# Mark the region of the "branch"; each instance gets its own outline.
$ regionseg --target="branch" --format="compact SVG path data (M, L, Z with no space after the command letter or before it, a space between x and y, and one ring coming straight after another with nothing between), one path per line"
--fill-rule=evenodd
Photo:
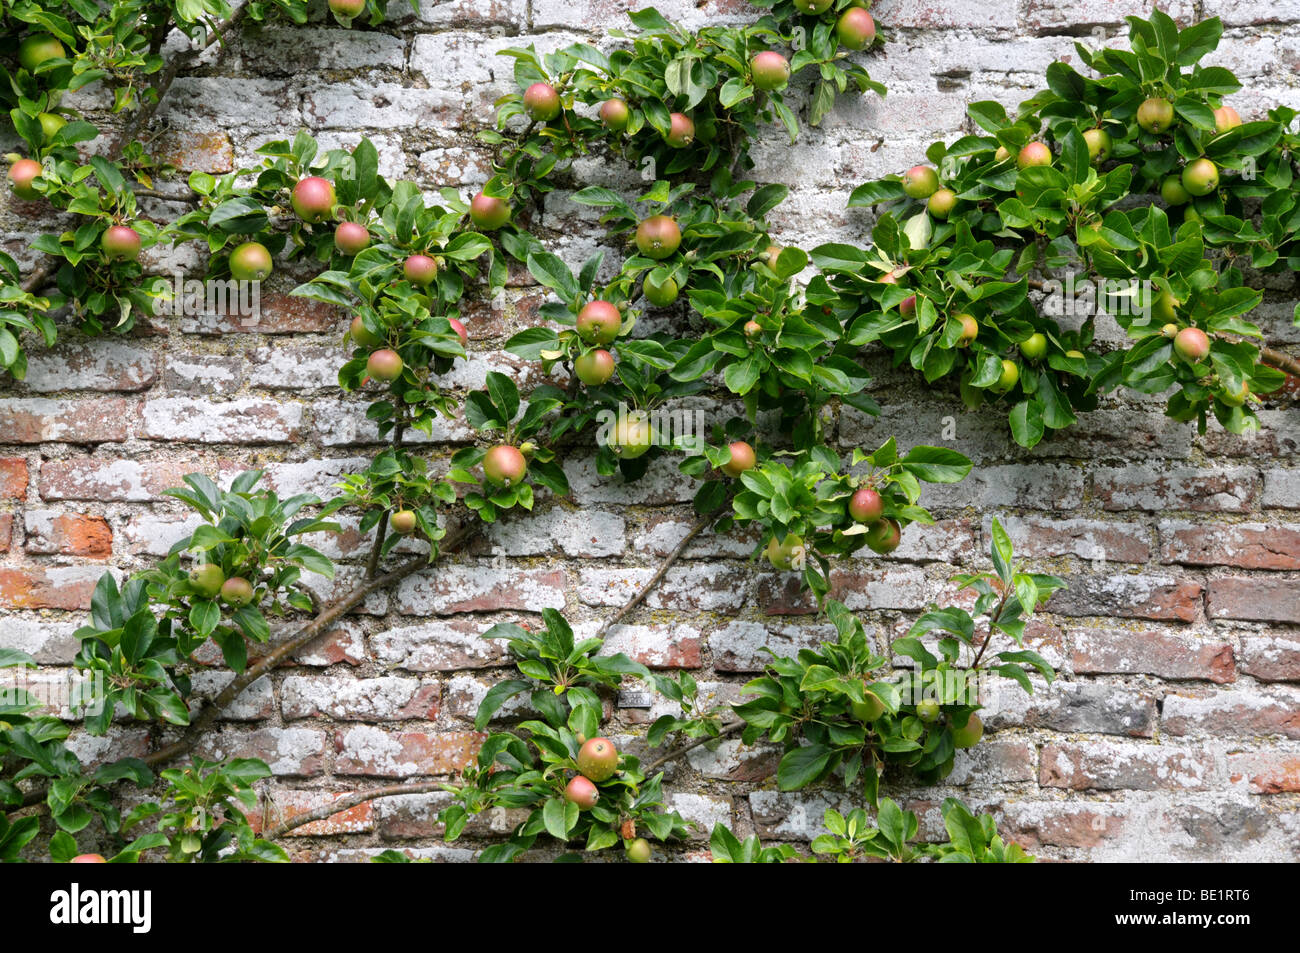
M283 836L290 831L314 822L322 820L370 801L382 798L411 794L434 793L443 789L443 783L435 781L425 781L390 785L354 794L332 802L322 807L284 821L262 834L265 839L272 840Z
M645 767L644 773L648 778L655 771L668 762L676 760L692 750L709 743L734 734L741 730L747 723L742 720L738 720L722 728L717 736L706 736L692 741L670 751Z
M1266 365L1285 372L1293 376L1300 377L1300 360L1270 347L1260 346L1260 362Z

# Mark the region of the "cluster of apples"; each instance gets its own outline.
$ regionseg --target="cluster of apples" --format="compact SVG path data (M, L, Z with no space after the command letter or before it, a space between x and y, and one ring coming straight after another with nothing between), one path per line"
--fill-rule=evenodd
M247 578L235 575L227 577L221 566L215 563L201 563L192 568L188 577L191 588L197 595L210 599L218 598L231 607L238 608L248 605L253 601L255 594L255 587Z
M619 755L613 743L602 736L586 740L581 746L576 759L578 774L568 781L564 791L565 799L576 805L580 811L590 810L599 802L600 794L597 784L609 780L617 772ZM651 848L645 838L634 838L635 826L629 821L623 825L627 856L632 862L645 863L651 859Z
M847 48L855 51L864 49L875 41L876 31L874 21L867 9L868 0L853 0L853 3L842 12L836 22L835 30L838 41ZM794 7L805 14L818 15L827 11L835 0L794 0Z

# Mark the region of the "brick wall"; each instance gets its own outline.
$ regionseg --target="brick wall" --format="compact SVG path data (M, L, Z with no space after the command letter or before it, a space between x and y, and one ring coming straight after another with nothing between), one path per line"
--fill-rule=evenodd
M939 788L888 789L922 813L925 832L939 830L938 803L950 793L997 812L1001 826L1029 849L1054 860L1300 859L1300 419L1292 402L1267 405L1262 434L1240 439L1213 427L1204 437L1163 417L1160 402L1125 392L1030 454L1014 446L997 414L964 414L958 401L870 359L880 419L845 411L837 425L842 445L941 443L963 450L978 466L965 483L928 492L939 525L911 530L894 556L847 559L836 568L836 588L882 641L902 633L927 602L947 596L953 572L986 566L990 518L1000 516L1025 554L1072 584L1031 629L1030 642L1061 670L1060 681L1029 696L1004 691L981 743ZM174 318L130 336L88 340L67 332L54 350L34 349L27 382L0 384L0 639L34 654L52 676L68 662L97 576L140 570L188 530L183 513L159 494L191 470L225 476L263 466L278 491L322 493L377 449L360 401L333 386L347 315L285 294L302 276L280 272L257 328L222 319ZM274 768L268 803L289 816L371 783L452 773L474 751L473 710L500 670L500 649L477 638L490 624L554 606L590 632L628 597L689 527L692 486L664 459L631 487L599 478L581 453L566 462L574 496L494 529L469 552L371 598L327 637L248 690L200 752L207 757L258 755ZM220 64L181 78L160 113L174 162L215 172L249 161L257 144L307 126L327 147L372 137L386 175L468 190L485 179L489 158L470 138L510 82L510 63L492 53L525 42L548 50L625 24L616 0L423 0L418 18L399 0L382 32L342 31L324 23L248 31ZM794 193L777 215L780 238L799 245L864 240L871 219L844 206L853 185L914 163L928 142L964 131L966 104L990 97L1010 106L1039 87L1044 69L1100 26L1113 38L1124 16L1148 5L1118 0L891 0L875 8L893 43L867 63L890 96L846 102L791 149L777 129L757 150L759 179L789 182ZM751 540L701 539L609 644L653 666L690 668L712 697L727 701L760 665L762 644L788 653L827 634L788 580L745 563ZM840 792L777 793L774 753L729 742L670 770L674 807L707 828L718 819L774 839L809 840L825 806L848 804ZM1228 33L1214 60L1236 70L1251 90L1229 100L1248 119L1277 103L1300 105L1300 1L1161 3L1181 21L1220 14ZM481 817L456 849L442 847L433 821L441 795L375 801L294 832L300 858L358 860L391 845L458 861L513 817ZM511 332L535 322L540 290L514 281L502 309L471 312L472 359L452 372L457 387L480 387L487 369L536 374L499 349ZM574 263L599 241L590 214L555 194L541 222L549 244ZM750 20L758 12L741 0L663 0L659 10L693 25ZM26 261L31 234L58 225L6 195L0 218L5 250ZM80 738L77 748L87 760L147 751L150 733L123 723L107 740ZM342 561L340 587L357 578L369 542L353 528L323 548ZM1294 346L1292 289L1277 288L1264 307L1273 340ZM656 711L617 711L608 732L628 748ZM470 434L462 423L444 425L429 450L443 456ZM192 248L150 259L161 270L202 267ZM626 181L621 169L583 162L586 181ZM106 100L87 89L76 104L100 116ZM214 692L226 678L215 666L198 683Z

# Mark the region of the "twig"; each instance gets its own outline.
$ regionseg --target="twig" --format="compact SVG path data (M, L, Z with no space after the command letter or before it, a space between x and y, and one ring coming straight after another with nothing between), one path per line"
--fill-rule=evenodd
M734 734L741 730L747 723L741 719L722 728L717 736L707 736L692 741L670 751L644 768L644 773L648 776L668 762L675 760L698 747Z
M432 781L424 781L390 785L354 794L334 801L322 807L282 822L262 834L265 839L272 840L283 836L290 831L314 822L322 820L372 800L389 797L413 794L432 793L442 790L442 782Z

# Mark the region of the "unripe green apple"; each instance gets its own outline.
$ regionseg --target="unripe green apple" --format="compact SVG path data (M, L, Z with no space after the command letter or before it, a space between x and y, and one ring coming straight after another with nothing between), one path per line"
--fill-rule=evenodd
M330 216L337 201L333 184L324 178L316 176L309 176L299 181L294 187L291 193L291 206L300 219L307 223L320 223Z
M387 382L393 381L400 377L404 368L404 363L397 351L387 348L374 351L367 360L366 370L369 376L376 380Z
M657 307L666 307L676 302L679 292L677 282L670 276L665 279L662 284L656 284L648 274L643 281L643 293L646 299L653 305Z
M33 73L42 64L49 60L65 58L67 54L65 49L60 41L52 35L44 33L37 33L24 38L18 46L18 60L23 69Z
M1235 392L1225 392L1218 395L1220 400L1226 405L1234 407L1238 407L1244 405L1250 393L1248 381L1243 380L1240 390Z
M63 116L54 113L44 112L38 115L38 120L42 128L43 136L45 142L50 142L58 131L64 127L67 123Z
M1104 162L1110 157L1113 146L1112 138L1106 130L1099 128L1084 130L1083 137L1088 149L1090 160L1099 163Z
M864 702L851 702L850 706L853 717L864 723L869 723L878 719L885 713L886 709L884 705L877 696L868 691L864 691Z
M229 266L232 277L237 280L243 281L264 280L272 273L272 258L267 248L258 242L246 242L235 248L230 255Z
M1207 158L1199 158L1187 164L1183 171L1181 179L1183 187L1193 196L1205 196L1216 190L1219 185L1219 175L1218 170L1214 163Z
M629 861L635 863L649 863L652 856L652 851L649 842L643 838L637 838L629 843L626 849L626 855Z
M736 478L742 473L754 467L757 462L755 452L751 445L743 441L738 441L730 443L729 450L731 455L729 461L721 466L721 470L729 477Z
M946 220L954 209L957 202L957 194L950 189L942 188L934 192L928 200L928 210L935 217L942 220Z
M1137 109L1137 120L1140 127L1146 132L1154 134L1165 133L1175 122L1174 106L1167 99L1156 97L1146 99Z
M1002 391L1008 391L1015 386L1019 379L1020 373L1018 365L1012 361L1004 358L1001 362L1002 369L996 387Z
M220 593L226 578L220 566L213 563L205 563L193 567L189 574L189 582L192 588L201 595L207 598L214 598Z
M1185 204L1191 200L1192 196L1183 186L1181 178L1177 173L1163 179L1161 186L1161 195L1165 202L1171 206L1179 206Z
M1162 335L1166 338L1171 339L1175 338L1179 330L1178 325L1173 323L1166 323L1161 330Z
M940 185L937 173L934 169L928 166L917 165L911 168L903 175L902 182L904 193L909 197L915 199L927 199L937 191Z
M574 362L575 374L581 382L589 386L598 386L607 382L613 375L615 371L615 360L608 350L597 349L578 356Z
M791 533L785 537L784 541L779 541L774 535L767 545L766 556L773 567L782 571L788 571L802 566L795 567L797 562L801 562L804 555L804 542L802 537Z
M1235 109L1229 106L1222 106L1214 111L1214 115L1217 133L1221 134L1242 125L1242 121L1240 116Z
M221 587L220 594L223 601L228 604L237 607L245 606L252 602L255 592L251 583L246 579L236 576L226 580Z
M866 543L869 549L880 555L885 555L893 552L901 543L901 526L895 519L882 519L872 524L865 535Z
M676 252L681 242L681 232L675 221L666 215L654 215L639 223L635 235L635 244L642 255L657 260L666 259Z
M1194 363L1204 360L1210 353L1210 341L1205 332L1198 328L1188 327L1179 331L1174 338L1173 348L1180 358L1190 363Z
M472 221L479 229L486 231L496 230L506 224L511 216L511 208L503 199L487 196L484 192L480 191L471 202L469 214Z
M919 719L927 724L936 722L940 716L941 710L939 703L931 699L922 699L915 704L916 714Z
M483 460L483 468L486 479L495 486L508 487L521 483L527 471L527 460L518 448L508 445L498 445L489 450Z
M328 0L328 5L331 12L343 18L350 19L361 16L365 8L365 0Z
M743 327L743 331L746 337L752 340L758 337L762 332L762 326L756 321L751 319L746 322Z
M1021 169L1051 165L1052 155L1050 148L1044 143L1037 141L1031 141L1020 150L1017 159L1017 165Z
M359 347L368 348L375 348L384 343L384 339L373 334L366 328L362 317L358 314L351 323L349 333L354 344Z
M29 201L37 199L41 196L32 184L35 178L42 174L42 165L33 159L23 158L14 161L8 172L8 177L12 185L14 193L21 199Z
M851 497L848 504L848 512L851 518L857 522L872 524L883 518L884 502L880 494L872 487L860 487Z
M628 460L639 458L649 451L653 443L654 436L648 415L638 411L620 415L609 438L609 445L617 457Z
M783 88L788 84L791 74L790 64L781 54L771 50L765 50L755 55L750 62L753 84L758 90L771 91Z
M669 146L676 148L686 148L695 140L695 125L691 118L682 113L671 113L670 118L670 130L665 139Z
M794 6L801 12L807 14L819 14L824 12L832 6L833 0L794 0Z
M612 742L605 738L598 737L587 740L581 747L576 759L577 766L582 775L595 782L603 782L613 776L617 768L618 760L618 753Z
M576 327L579 337L588 344L606 345L611 343L618 337L622 324L622 316L617 307L610 302L598 299L590 302L581 309L576 320Z
M974 317L968 314L962 314L956 315L955 320L959 321L962 327L962 332L957 343L959 347L966 347L977 338L979 331L979 327L978 323Z
M407 509L403 509L393 512L389 521L391 527L395 533L406 536L413 534L417 527L418 523L417 517L414 511Z
M529 86L523 96L523 103L525 112L533 121L548 122L558 117L563 108L558 92L550 85L542 81Z
M1007 161L1011 158L1011 152L1004 146L999 146L996 151L994 157L994 161L999 163Z
M1169 291L1165 290L1155 297L1152 307L1152 314L1155 319L1162 322L1177 322L1177 309L1181 306L1181 302Z
M959 728L954 726L952 730L953 743L956 748L971 748L982 738L984 727L981 720L976 713L972 713L965 725Z
M1048 342L1044 334L1036 332L1018 345L1023 356L1030 360L1040 360L1046 355Z

